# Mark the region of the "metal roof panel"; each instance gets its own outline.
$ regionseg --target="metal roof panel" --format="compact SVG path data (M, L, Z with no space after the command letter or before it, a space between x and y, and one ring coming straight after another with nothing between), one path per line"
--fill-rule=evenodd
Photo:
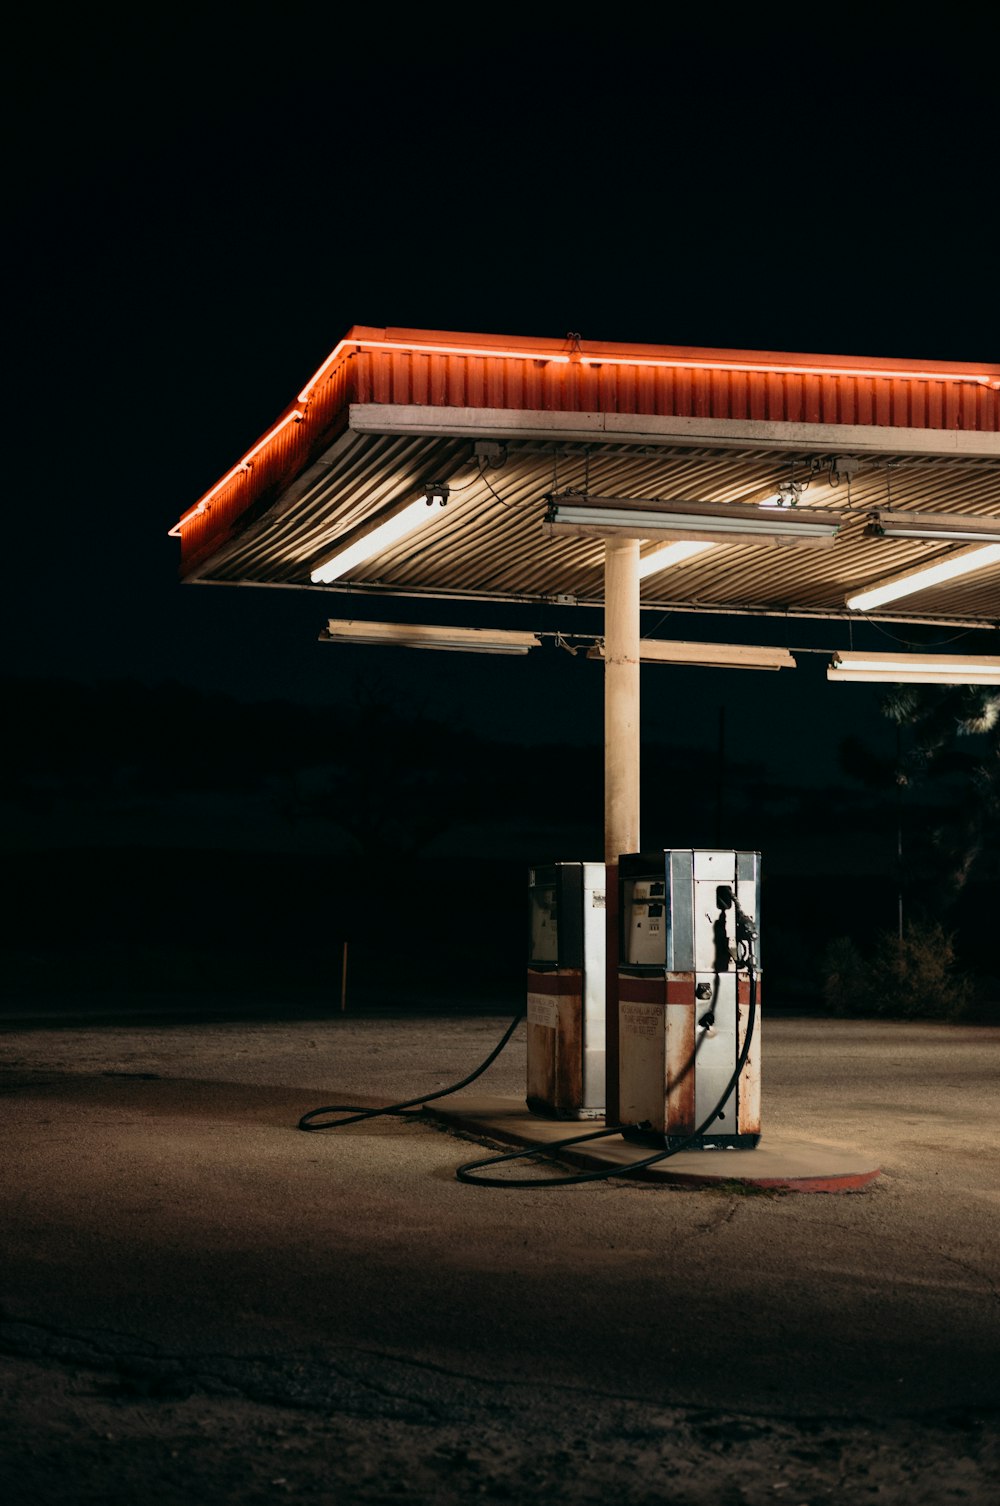
M600 601L604 544L600 539L548 538L543 527L546 494L566 488L602 495L757 505L794 482L801 510L834 509L847 517L833 548L820 550L723 543L643 581L643 604L693 610L844 613L847 592L952 547L934 540L872 540L862 530L872 508L981 516L1000 515L1000 367L865 361L834 357L606 345L427 332L352 330L266 435L181 519L182 573L189 580L310 588L310 569L354 529L432 482L449 484L452 495L438 517L324 589L496 599ZM906 599L905 616L1000 623L1000 569L990 569Z

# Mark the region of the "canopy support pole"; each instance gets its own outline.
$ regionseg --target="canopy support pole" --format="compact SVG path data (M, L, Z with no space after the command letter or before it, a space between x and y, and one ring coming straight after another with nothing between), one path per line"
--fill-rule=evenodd
M604 727L605 761L604 817L606 880L606 1123L617 1123L619 1115L618 968L619 944L618 892L618 856L639 851L640 783L640 630L639 539L608 539L605 544L605 604L604 639L605 708Z

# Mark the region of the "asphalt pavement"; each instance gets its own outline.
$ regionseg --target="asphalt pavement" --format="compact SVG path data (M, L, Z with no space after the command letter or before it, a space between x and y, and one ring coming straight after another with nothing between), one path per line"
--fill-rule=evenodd
M217 1017L210 1022L165 1007L97 1024L83 1017L9 1018L0 1028L0 1110L4 1119L2 1349L13 1362L80 1370L140 1363L153 1378L179 1374L275 1405L375 1416L480 1415L490 1396L584 1412L596 1405L674 1409L677 1416L752 1416L756 1427L954 1429L955 1462L978 1461L956 1499L986 1499L995 1482L982 1450L1000 1415L1000 1159L997 1152L1000 1027L834 1020L791 1013L763 1021L763 1138L820 1141L878 1164L879 1177L851 1193L789 1195L773 1188L689 1187L624 1178L558 1189L468 1187L454 1172L478 1153L480 1140L429 1115L378 1118L341 1130L303 1135L297 1120L319 1104L384 1104L436 1091L470 1072L502 1034L509 1016L424 1009L277 1019ZM523 1103L525 1053L523 1025L497 1062L466 1093ZM914 1464L907 1499L946 1499L921 1493Z

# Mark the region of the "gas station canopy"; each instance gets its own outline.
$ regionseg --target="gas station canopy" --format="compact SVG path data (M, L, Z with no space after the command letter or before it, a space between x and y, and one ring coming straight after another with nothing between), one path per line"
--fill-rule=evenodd
M265 435L179 520L183 578L190 581L492 603L562 603L603 607L604 634L591 650L604 660L604 1047L607 1123L619 1122L619 865L642 853L640 842L640 665L652 654L668 661L780 668L783 651L737 645L666 643L640 634L640 608L753 616L852 617L1000 628L1000 366L641 346L354 327ZM536 638L526 631L483 634L483 628L367 622L360 618L329 620L327 638L472 651L527 652ZM830 674L1000 681L1000 656L929 663L920 655L838 655ZM753 1006L735 1072L748 1071ZM741 1015L732 996L733 1041Z
M638 538L641 606L699 613L853 618L1000 627L1000 366L636 345L355 327L344 337L269 430L176 524L185 581L503 603L603 604L607 538Z

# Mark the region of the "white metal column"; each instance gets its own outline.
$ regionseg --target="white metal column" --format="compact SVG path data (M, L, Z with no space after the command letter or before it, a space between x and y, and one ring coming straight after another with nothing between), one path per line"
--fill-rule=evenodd
M607 944L606 1000L606 1122L617 1122L619 1115L618 1050L618 856L639 851L640 789L640 680L639 539L607 539L605 546L605 621L604 625L605 721L605 783L604 802Z

